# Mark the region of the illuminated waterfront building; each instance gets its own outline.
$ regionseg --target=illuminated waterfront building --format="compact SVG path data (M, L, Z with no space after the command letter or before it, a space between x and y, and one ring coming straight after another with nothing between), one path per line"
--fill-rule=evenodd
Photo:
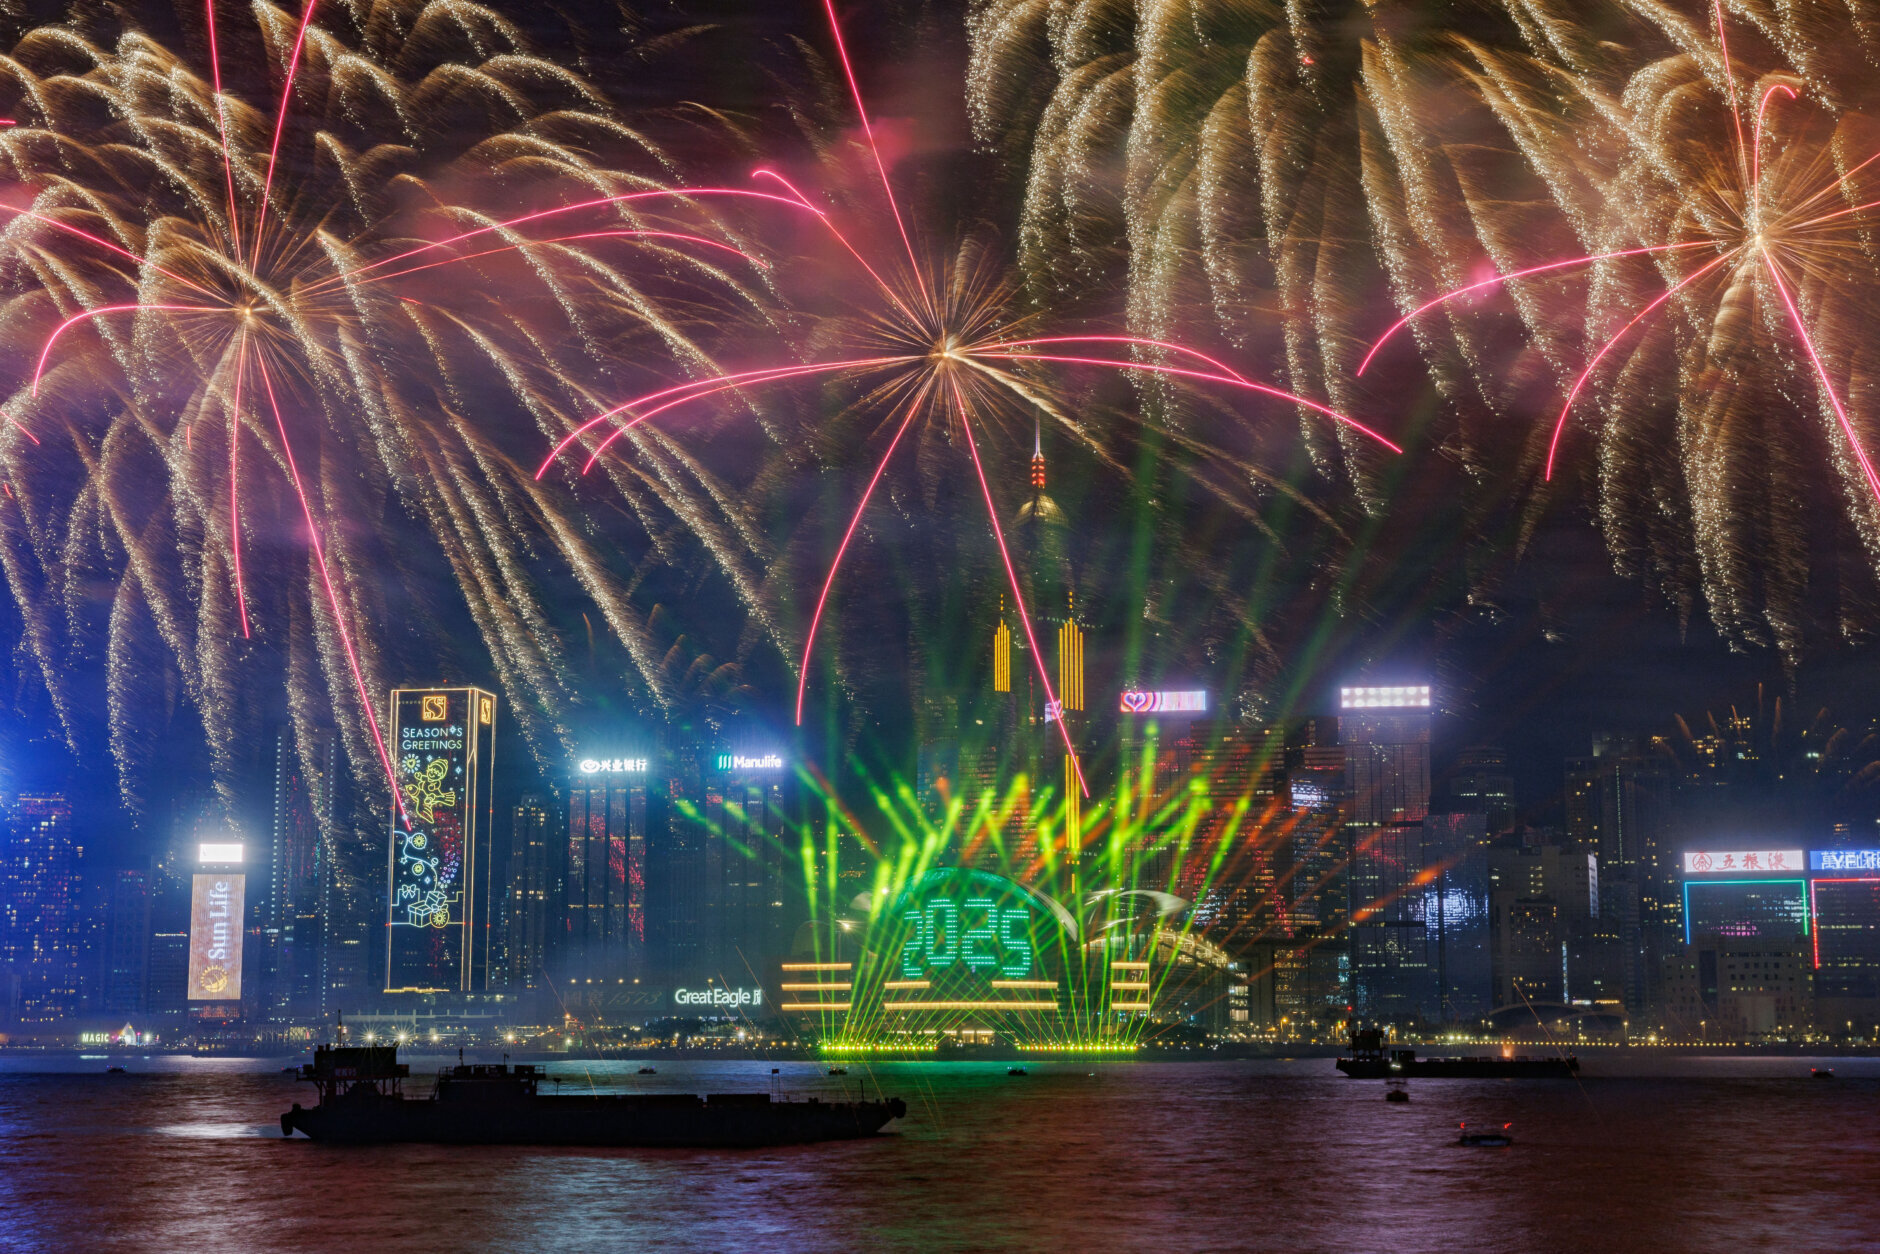
M84 854L74 833L71 807L61 794L40 794L15 797L5 811L5 849L0 851L0 974L12 995L1 1009L21 1023L54 1023L80 1010L80 957L77 949L80 863Z
M272 812L265 873L254 908L261 933L259 988L269 1019L292 1021L319 1017L322 1011L323 976L329 932L325 904L332 898L331 882L336 854L335 807L339 748L338 737L331 727L312 727L303 746L290 725L279 728L275 742Z
M400 688L392 692L387 723L397 786L389 832L385 992L466 992L482 988L486 979L489 902L488 840L498 700L492 693L472 687Z
M1792 1039L1813 1027L1814 975L1811 947L1799 936L1785 942L1772 938L1734 937L1712 933L1690 945L1667 965L1666 1025L1676 1036L1730 1042L1779 1036Z
M1291 858L1286 885L1294 937L1292 945L1275 953L1275 995L1277 1013L1290 1025L1335 1023L1346 1018L1350 1004L1348 856L1345 828L1344 750L1338 743L1336 718L1316 717L1303 720L1289 729L1286 752L1286 800L1291 808Z
M97 1008L105 1013L131 1015L145 1012L151 938L151 872L141 868L120 868L109 876L100 961L101 985Z
M1423 888L1423 912L1441 1023L1464 1023L1484 1017L1493 1006L1491 886L1486 816L1478 813L1431 814L1423 821L1423 855L1428 879Z
M1673 807L1674 776L1663 746L1647 739L1603 734L1594 737L1591 757L1568 759L1565 783L1565 839L1572 847L1598 855L1602 886L1599 931L1611 937L1616 976L1626 1006L1636 1014L1659 998L1658 974L1681 942L1681 904L1676 867L1669 846L1669 824Z
M1798 876L1790 878L1687 879L1684 888L1687 905L1687 944L1712 936L1727 939L1790 940L1805 939L1810 932L1807 881Z
M507 872L502 881L503 890L501 974L504 987L513 990L533 988L547 980L551 939L556 935L552 915L562 897L556 850L562 846L556 838L553 799L543 794L525 794L512 809ZM492 973L493 983L498 969L493 958Z
M666 809L655 825L648 852L647 929L656 964L671 980L698 985L709 977L731 986L755 983L753 975L787 950L805 906L799 869L802 792L790 760L773 741L751 731L726 736L705 732L679 739L669 749L662 772Z
M1355 1013L1374 1020L1433 1017L1437 1011L1434 975L1422 913L1422 821L1429 811L1432 689L1425 683L1341 687L1337 734L1344 752L1349 866L1351 983Z
M1158 747L1151 794L1201 811L1180 851L1146 861L1140 884L1165 889L1192 902L1191 924L1230 953L1243 957L1255 944L1280 945L1294 938L1290 899L1279 889L1291 866L1292 811L1280 798L1285 780L1284 729L1274 726L1251 729L1196 719L1180 735Z
M1880 1024L1880 867L1850 874L1841 870L1819 870L1810 885L1813 914L1812 938L1819 1020L1826 1030L1869 1037Z
M618 979L643 975L647 966L647 856L653 759L645 751L586 754L577 764L568 784L565 870L563 880L565 923L561 940L566 949L564 966L569 977Z
M1496 1008L1565 1001L1570 990L1569 963L1571 938L1600 914L1600 880L1598 856L1556 843L1552 833L1528 831L1517 844L1503 843L1489 849L1487 859L1490 881L1490 921L1493 944L1493 1003Z

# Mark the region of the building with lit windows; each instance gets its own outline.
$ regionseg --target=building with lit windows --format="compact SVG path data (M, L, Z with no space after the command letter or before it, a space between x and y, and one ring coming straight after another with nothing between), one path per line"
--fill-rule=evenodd
M577 762L567 789L564 873L562 879L563 924L559 941L563 951L559 967L568 978L620 980L648 974L648 858L650 825L656 818L654 759L644 747L635 750L586 755ZM524 815L518 813L518 832L526 832Z
M1837 870L1818 871L1810 885L1813 918L1812 939L1819 1021L1826 1030L1871 1037L1880 1025L1880 867L1860 875ZM1811 859L1820 860L1823 855L1811 853Z
M560 920L552 917L562 899L558 852L562 850L554 800L545 794L524 794L512 809L507 872L502 881L503 898L501 971L504 987L517 991L537 987L547 981L552 939L560 932Z
M1353 1005L1358 1016L1376 1020L1436 1017L1440 1013L1433 962L1426 936L1420 876L1424 868L1422 821L1429 812L1432 697L1429 684L1416 683L1341 687L1337 734L1343 751L1350 908L1349 948Z
M62 794L18 795L5 810L5 848L0 850L0 976L10 993L9 1017L23 1024L52 1023L74 1015L80 1010L79 879L83 851L76 839L70 805Z

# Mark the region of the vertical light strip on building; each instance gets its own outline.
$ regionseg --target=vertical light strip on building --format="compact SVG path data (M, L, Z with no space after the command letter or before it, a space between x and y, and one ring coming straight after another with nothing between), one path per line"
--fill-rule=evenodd
M993 687L995 692L1010 693L1012 685L1011 675L1012 661L1012 632L1001 616L993 641Z
M1074 621L1066 621L1060 629L1058 636L1058 687L1062 708L1066 711L1081 711L1085 708L1084 689L1084 643L1082 631Z

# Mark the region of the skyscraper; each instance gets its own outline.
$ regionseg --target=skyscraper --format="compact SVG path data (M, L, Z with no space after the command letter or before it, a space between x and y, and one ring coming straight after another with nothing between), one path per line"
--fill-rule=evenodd
M1424 898L1423 915L1435 970L1435 982L1443 1023L1460 1023L1482 1018L1493 1006L1490 880L1486 820L1480 813L1428 815L1423 822Z
M102 979L98 1009L111 1014L133 1015L145 1011L151 937L151 872L140 867L116 870L108 879L109 891L102 951L99 962Z
M1340 692L1339 739L1344 752L1348 821L1351 976L1357 1014L1377 1020L1440 1017L1434 965L1423 915L1423 821L1430 809L1431 690L1427 684L1345 687Z
M649 827L658 812L652 790L657 761L643 748L619 753L615 745L603 756L586 755L576 765L568 786L565 871L563 878L564 921L559 968L569 978L618 980L643 976L650 968L647 915ZM522 808L518 807L518 836L524 833Z
M322 886L333 856L335 807L338 766L338 738L332 727L312 727L303 746L290 725L276 731L273 810L269 834L264 895L254 904L262 936L261 994L267 1017L279 1021L303 1020L320 1016L326 924Z
M541 793L524 794L512 812L507 874L504 878L503 945L504 985L513 991L537 987L547 978L551 940L564 930L552 915L563 898L552 807L553 799Z
M390 818L385 991L468 991L482 987L487 974L488 844L496 727L496 696L479 688L435 688L394 689L388 719L397 784Z
M13 1014L22 1023L51 1023L80 1011L80 960L78 950L79 873L83 852L73 830L71 808L62 794L20 795L6 811L6 845L0 852L0 965L18 991Z

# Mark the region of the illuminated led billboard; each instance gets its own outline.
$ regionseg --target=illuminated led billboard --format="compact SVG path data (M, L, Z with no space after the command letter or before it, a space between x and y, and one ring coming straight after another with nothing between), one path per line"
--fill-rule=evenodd
M1849 850L1845 851L1810 851L1808 866L1811 871L1835 873L1860 872L1880 872L1880 850Z
M904 893L889 910L878 951L883 966L877 1011L895 1026L917 1031L966 1016L999 1021L1046 1016L1055 1023L1067 988L1063 977L1068 955L1075 955L1076 924L1062 906L1009 879L985 871L951 868L929 872Z
M1798 849L1768 849L1770 850L1686 851L1683 856L1683 868L1686 875L1728 875L1777 873L1798 875L1807 864L1803 851Z
M391 818L386 991L469 991L476 987L487 955L479 951L483 885L478 864L488 816L495 727L495 696L477 689L399 689L392 692L389 722L398 790Z
M1427 709L1431 707L1431 687L1427 685L1402 685L1398 686L1375 686L1345 687L1340 689L1340 704L1342 709Z
M193 876L187 994L189 1001L238 1001L241 997L242 971L242 943L245 878L241 873L221 872Z
M1173 712L1205 712L1207 708L1207 695L1205 690L1185 690L1181 691L1125 691L1120 694L1120 712L1128 714L1147 714Z

